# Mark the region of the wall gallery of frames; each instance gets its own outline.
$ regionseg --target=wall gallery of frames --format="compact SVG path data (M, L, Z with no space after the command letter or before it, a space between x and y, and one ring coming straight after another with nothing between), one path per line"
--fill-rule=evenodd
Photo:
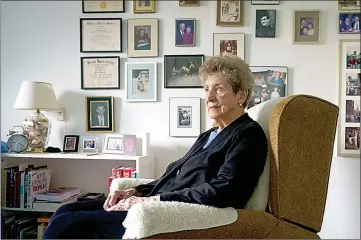
M133 18L127 19L127 34L122 33L122 24L123 18L107 18L106 13L125 13L124 1L104 1L82 0L82 13L89 15L80 19L80 53L114 53L114 56L81 56L81 90L91 90L120 89L120 57L115 53L122 53L123 39L127 38L127 58L144 58L159 57L158 34L158 18ZM360 146L360 51L360 40L340 40L340 102L341 120L339 131L339 155L349 156L359 154ZM132 102L157 102L157 62L125 62L125 101ZM170 55L164 54L164 88L202 88L202 84L198 74L199 67L203 63L205 56L201 54L195 55ZM170 137L197 137L200 133L200 98L173 98L169 98L170 123ZM287 96L288 66L250 66L255 77L255 84L250 107L271 99L280 97ZM112 96L102 97L88 96L86 100L87 118L87 132L114 132L113 113L114 105ZM320 42L320 10L294 10L293 44L316 44ZM217 2L217 18L216 25L220 27L244 27L244 0L223 0ZM339 34L360 34L360 1L338 1L331 4L338 4L339 13ZM236 55L244 60L244 43L245 33L213 33L213 55ZM176 18L174 28L175 39L174 47L191 47L195 46L197 19L193 18ZM276 38L276 9L266 10L256 10L255 38ZM162 1L148 0L132 0L134 14L156 12L156 4L162 4ZM199 7L203 2L195 0L180 0L173 3L183 7ZM278 5L280 1L276 0L252 1L251 5ZM91 119L100 113L107 116L105 120ZM93 13L104 13L104 17L93 18L89 17Z

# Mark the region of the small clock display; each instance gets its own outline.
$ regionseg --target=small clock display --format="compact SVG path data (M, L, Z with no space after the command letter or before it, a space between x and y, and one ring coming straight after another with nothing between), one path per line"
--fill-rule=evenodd
M8 147L10 151L10 152L14 152L18 153L22 152L27 148L28 144L28 140L26 136L21 134L14 134L10 136L7 142Z

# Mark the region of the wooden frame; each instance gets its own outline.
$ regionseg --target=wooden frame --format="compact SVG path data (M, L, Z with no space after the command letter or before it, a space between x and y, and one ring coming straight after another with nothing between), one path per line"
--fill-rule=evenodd
M360 48L360 40L343 39L339 41L339 111L338 136L338 140L337 155L347 157L360 157L360 90L361 92L360 83L361 79L360 68L360 62L354 57L361 57Z
M319 43L320 41L320 10L295 10L294 13L294 30L293 32L294 44L312 44ZM312 25L312 29L306 29L310 26L308 25Z
M191 47L195 46L196 34L196 19L192 18L177 18L179 19L175 19L175 46L180 47ZM183 28L183 33L181 33L181 28ZM188 29L190 30L188 34Z
M133 0L133 13L136 14L151 13L155 13L155 0ZM146 6L139 6L142 4L140 4L141 2L145 4L143 5L148 5ZM149 6L148 4L149 2Z
M340 12L339 15L339 34L360 34L361 27L361 23L360 21L361 17L361 13L359 12ZM358 18L358 26L356 26L355 18ZM346 21L348 21L348 24L346 24ZM358 28L356 31L355 28Z
M217 3L217 26L237 27L241 27L244 26L244 0L226 1L228 0L218 0ZM235 9L235 12L224 14L227 8L228 5L228 9ZM229 6L230 4L234 5L230 8ZM235 19L231 20L230 19L234 18L235 16Z
M86 103L86 132L114 132L114 103L113 96L95 96L91 97L85 97Z
M213 33L213 56L220 55L235 55L239 57L244 60L245 58L245 34L243 33ZM227 47L231 47L228 50Z
M179 0L179 6L184 7L200 6L200 0Z
M358 11L359 13L361 5L360 4L361 1L359 0L351 0L353 1L347 0L338 0L338 10L341 11Z
M65 135L64 137L63 148L63 152L78 152L79 138L81 137L78 135ZM70 141L76 141L74 142L68 142Z
M118 0L102 1L86 0L82 0L82 12L85 13L124 13L125 11L125 0Z

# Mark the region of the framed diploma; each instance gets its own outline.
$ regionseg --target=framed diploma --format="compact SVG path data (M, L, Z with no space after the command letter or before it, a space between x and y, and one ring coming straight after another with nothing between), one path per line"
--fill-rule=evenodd
M85 90L108 89L120 89L120 76L119 72L120 66L120 58L117 56L106 56L104 57L81 57L81 89Z
M122 18L80 18L80 50L82 53L91 52L122 52Z
M123 13L124 11L124 2L123 0L117 1L119 0L102 1L88 0L82 0L82 9L83 13Z

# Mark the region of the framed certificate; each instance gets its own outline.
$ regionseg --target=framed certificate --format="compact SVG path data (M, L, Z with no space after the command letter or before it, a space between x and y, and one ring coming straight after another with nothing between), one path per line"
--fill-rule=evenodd
M80 18L80 50L82 53L91 52L122 52L122 18Z
M120 58L117 56L107 56L105 57L81 57L81 89L85 90L106 89L120 89L120 76L119 72L120 66Z
M86 0L82 0L82 9L83 13L123 13L124 11L124 2L123 0L117 1L119 0L102 1Z

